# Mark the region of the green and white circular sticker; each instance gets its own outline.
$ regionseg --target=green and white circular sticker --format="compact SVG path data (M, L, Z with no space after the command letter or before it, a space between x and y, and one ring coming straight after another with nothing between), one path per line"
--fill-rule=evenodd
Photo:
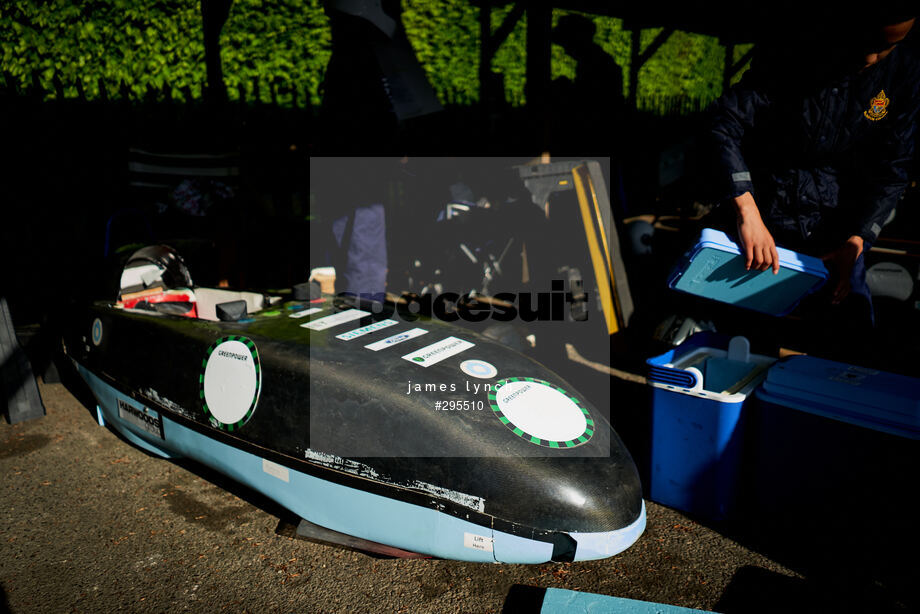
M551 448L573 448L586 443L594 434L595 424L587 409L574 395L555 385L540 379L525 377L510 377L497 382L488 396L492 410L502 423L518 436L534 444Z
M251 417L257 405L261 386L261 367L256 345L250 340L241 336L229 336L220 338L208 347L206 356L202 362L202 369L199 379L202 406L212 425L227 431L232 431L244 425Z

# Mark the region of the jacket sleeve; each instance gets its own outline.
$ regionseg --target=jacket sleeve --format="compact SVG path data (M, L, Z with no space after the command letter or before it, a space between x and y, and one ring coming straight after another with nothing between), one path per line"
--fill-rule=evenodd
M912 172L916 143L916 125L920 103L920 48L914 43L902 43L889 58L888 62L896 61L893 82L902 85L899 91L891 93L891 105L888 116L875 122L874 136L866 146L861 147L862 187L859 191L861 198L856 204L848 236L858 235L868 242L874 242L908 186Z
M915 150L916 118L919 101L915 99L911 108L895 117L894 128L886 132L884 137L875 143L871 149L873 156L868 164L864 187L863 207L858 211L849 235L858 235L869 243L874 243L888 218L896 206L909 183L909 174Z
M750 169L742 153L742 142L746 133L759 123L763 112L771 106L771 97L768 89L753 75L745 75L741 82L724 94L714 105L711 117L710 134L711 158L714 162L713 177L717 197L721 200L741 195L746 192L754 193L754 189Z

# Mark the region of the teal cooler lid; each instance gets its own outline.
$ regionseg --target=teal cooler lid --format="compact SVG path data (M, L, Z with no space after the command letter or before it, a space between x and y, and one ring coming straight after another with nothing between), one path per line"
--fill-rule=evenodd
M809 356L795 356L775 363L769 370L766 378L755 394L764 401L872 429L914 439L920 439L920 379L846 364Z
M820 259L777 247L780 264L780 271L775 275L770 271L745 270L745 259L740 248L723 232L712 229L704 229L698 242L684 257L669 279L669 288L775 316L782 316L792 311L802 298L820 288L828 278L828 271Z

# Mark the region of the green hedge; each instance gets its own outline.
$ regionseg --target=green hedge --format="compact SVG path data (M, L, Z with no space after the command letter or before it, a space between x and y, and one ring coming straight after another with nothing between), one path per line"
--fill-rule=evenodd
M428 0L405 0L403 20L414 49L443 102L468 103L478 100L478 49L479 29L477 11L467 0L432 2ZM676 31L639 70L637 101L640 109L658 111L660 102L683 97L703 107L721 94L725 48L713 37ZM507 101L516 106L524 104L526 15L520 21L496 54L491 69L503 75ZM595 42L614 58L622 69L624 95L628 95L628 77L631 60L631 32L623 29L622 19L596 16L593 20L596 26ZM552 44L551 76L574 78L577 63L558 45ZM509 5L503 9L493 10L491 23L494 32L513 8ZM642 50L646 48L661 30L643 30L641 37ZM557 9L552 16L554 27L566 12ZM429 27L434 23L450 23L450 27ZM738 47L737 58L749 47Z
M76 96L73 86L80 79L89 99L99 95L99 80L103 81L108 91L116 90L122 81L141 95L148 84L160 88L168 81L175 88L189 87L195 96L200 95L200 84L204 76L202 40L189 34L199 30L200 17L195 1L165 2L151 0L74 3L57 0L46 1L18 0L0 9L0 44L3 50L1 69L24 87L30 85L33 71L38 73L42 84L53 98L51 81L56 72L66 86L65 96Z
M16 0L10 4L0 5L0 71L10 74L20 87L28 87L36 71L50 98L54 97L51 81L56 72L67 87L65 97L76 96L75 82L81 80L88 99L98 96L100 79L109 92L117 91L123 81L140 97L150 85L161 91L166 84L180 100L186 87L194 99L200 97L205 79L204 49L199 0L96 0L78 4L59 0ZM298 89L301 104L307 91L315 103L323 70L329 58L330 34L319 0L235 0L221 38L224 76L231 98L238 98L238 86L243 83L248 98L252 95L252 79L258 76L263 85L260 90L263 100L269 100L268 82L274 81Z
M80 80L89 99L99 96L99 81L103 82L110 95L124 82L138 98L150 87L172 89L174 98L182 99L185 90L194 98L200 97L205 74L199 0L93 0L79 4L62 0L16 0L0 5L0 72L7 73L19 87L29 87L36 72L49 98L55 97L52 81L56 73L65 85L64 97L76 97L75 83ZM261 100L269 102L268 82L278 84L282 106L291 105L290 89L295 89L301 106L307 94L318 105L322 73L330 55L330 31L319 0L235 0L221 39L224 77L231 99L237 99L240 86L248 100L252 97L253 79L259 78ZM467 0L403 0L403 22L413 47L443 103L468 105L478 101L478 9ZM712 37L676 32L639 71L639 108L655 110L663 99L682 98L704 104L719 96L725 50ZM522 18L495 56L492 69L503 76L507 101L516 107L524 104L526 18ZM625 92L630 58L630 35L618 18L594 17L598 32L595 39L623 67ZM575 63L557 44L552 46L552 77L574 77ZM512 7L493 9L492 26L496 29ZM649 29L642 33L643 48L657 33ZM554 23L565 13L555 11Z

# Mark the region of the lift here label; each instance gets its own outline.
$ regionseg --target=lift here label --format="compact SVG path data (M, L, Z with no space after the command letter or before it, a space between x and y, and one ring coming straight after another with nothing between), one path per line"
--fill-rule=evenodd
M493 538L465 532L464 535L464 547L487 552L493 552Z
M444 339L436 343L420 349L415 352L402 356L402 358L419 365L423 367L427 367L475 346L473 343L451 336Z

